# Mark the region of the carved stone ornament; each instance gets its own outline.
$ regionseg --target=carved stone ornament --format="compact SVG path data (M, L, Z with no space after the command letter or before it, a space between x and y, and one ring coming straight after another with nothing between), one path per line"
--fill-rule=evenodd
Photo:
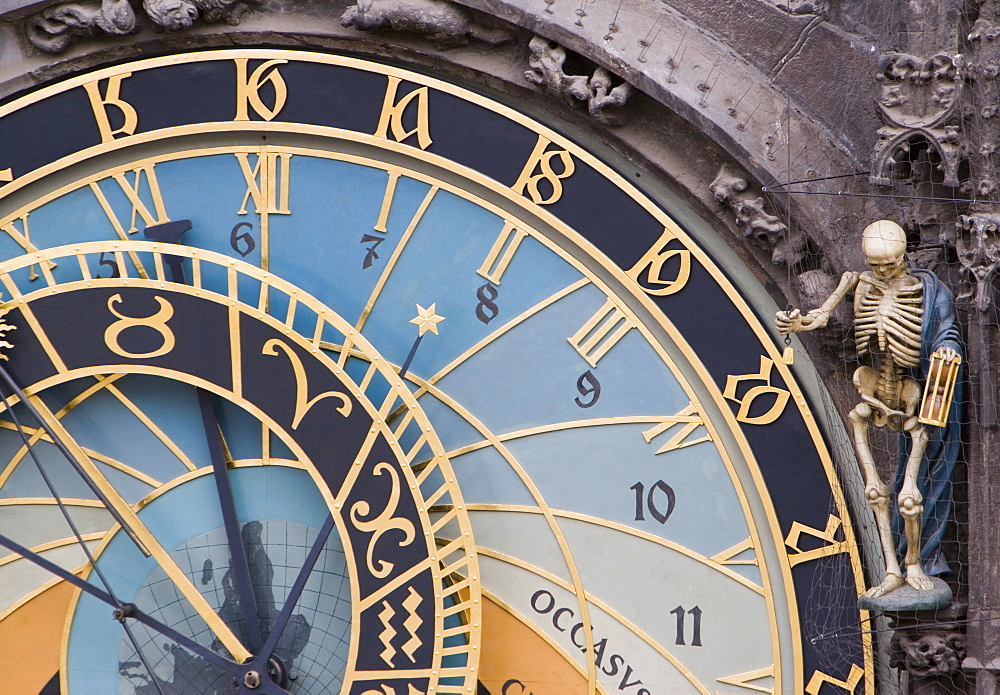
M878 63L876 78L879 85L878 106L885 124L878 132L879 139L874 147L871 180L873 184L886 186L892 184L892 169L899 161L907 159L911 147L924 141L938 153L945 186L958 187L958 168L962 153L960 138L960 104L965 65L961 55L940 53L925 60L908 54L888 53L881 56Z
M957 673L966 654L966 644L964 635L951 631L922 633L909 630L896 630L890 644L890 666L905 671L915 677L924 678L931 676L950 676Z
M528 61L529 69L525 73L525 79L541 86L547 92L571 105L577 102L586 102L590 115L601 124L612 126L621 125L620 117L607 113L605 109L625 106L632 93L632 86L624 81L613 87L614 80L610 72L598 66L591 76L567 74L564 69L567 53L565 48L536 34L529 43L530 55Z
M993 304L993 277L1000 266L1000 214L974 214L960 216L957 225L959 232L957 243L958 258L962 266L962 271L973 283L970 293L974 293L974 304L979 312L986 312Z
M817 15L825 18L829 16L830 4L829 0L770 0L779 9L794 15Z
M349 7L341 16L341 26L353 26L356 30L373 32L392 31L413 33L423 36L444 48L468 44L471 37L492 45L496 45L513 40L514 34L507 29L497 26L487 26L475 18L472 11L445 0L359 0L357 4Z
M48 53L60 53L82 38L101 33L111 36L121 36L137 32L140 28L134 9L128 0L102 0L102 2L71 2L51 6L26 20L24 28L29 41L37 48ZM157 30L174 31L191 27L198 18L210 22L223 21L232 25L238 24L247 12L268 2L268 0L143 0L142 8L147 18Z
M729 207L735 215L738 227L744 236L750 239L760 248L771 253L773 263L797 266L804 258L807 251L807 239L803 233L792 231L776 217L764 211L764 199L747 192L748 181L730 172L724 165L710 185L710 189L717 201Z

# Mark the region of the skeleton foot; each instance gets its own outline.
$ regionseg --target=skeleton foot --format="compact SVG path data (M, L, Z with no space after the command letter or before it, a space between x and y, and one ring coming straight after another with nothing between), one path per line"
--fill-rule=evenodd
M927 591L932 590L934 586L929 577L923 571L918 564L906 566L906 583L918 591Z
M892 573L888 573L881 584L868 590L864 595L866 598L873 599L878 598L893 591L903 585L903 579L900 575Z

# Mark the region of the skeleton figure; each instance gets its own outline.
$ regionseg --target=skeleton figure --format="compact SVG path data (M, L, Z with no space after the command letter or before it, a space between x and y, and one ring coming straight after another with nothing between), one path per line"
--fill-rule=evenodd
M922 386L906 372L926 365L928 354L936 349L949 361L961 355L951 294L931 272L909 270L905 260L905 233L896 223L884 220L869 225L863 232L862 245L870 271L844 273L836 290L820 307L802 315L798 309L777 313L776 323L780 333L811 331L826 325L835 306L854 290L855 334L859 356L871 355L878 364L878 371L863 365L855 371L853 381L862 401L849 413L857 454L865 476L867 502L874 514L886 563L885 580L864 595L874 599L901 587L904 581L893 539L889 502L889 487L879 477L868 438L868 425L887 427L910 439L908 447L903 442L897 501L905 536L905 582L916 590L931 590L933 586L921 564L921 535L925 498L918 486L918 476L928 477L925 452L943 462L932 475L947 477L943 487L940 480L932 483L936 497L931 502L935 512L949 514L951 476L957 449L942 447L938 433L931 435L916 415L922 397ZM933 542L933 574L948 570L937 548L945 519L936 519Z

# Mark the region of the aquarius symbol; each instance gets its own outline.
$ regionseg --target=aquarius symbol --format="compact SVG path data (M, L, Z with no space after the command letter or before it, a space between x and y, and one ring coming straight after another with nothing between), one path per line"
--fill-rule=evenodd
M487 324L495 318L499 313L499 309L494 300L498 298L499 291L488 282L478 288L476 295L480 302L476 308L476 315L479 320L485 324Z

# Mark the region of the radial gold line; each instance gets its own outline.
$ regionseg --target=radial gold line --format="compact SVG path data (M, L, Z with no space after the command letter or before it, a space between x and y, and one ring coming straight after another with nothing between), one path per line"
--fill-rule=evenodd
M404 232L381 274L357 322L355 329L360 333L398 259L436 193L439 189L437 185L432 185Z
M268 153L268 145L262 145L259 150L257 163L261 178L261 195L262 199L260 207L261 267L264 271L269 271L269 211L271 196L272 184L267 165Z
M344 369L348 360L351 355L353 344L353 342L349 336L345 335L344 341L343 345L339 348L340 352L337 363L339 368ZM374 370L374 365L371 366Z
M68 369L41 326L28 304L25 302L16 304L38 341L58 372L65 373ZM4 274L2 280L13 298L21 297L21 293L9 274Z
M157 280L162 281L164 280L165 276L164 266L162 256L159 252L153 254L155 272Z
M119 271L119 277L124 278L128 278L129 276L127 266L125 263L124 256L121 251L114 251L115 262Z
M128 475L149 486L155 488L161 486L161 482L133 468L110 457L86 448L82 448L85 454L91 458ZM0 476L0 487L5 482L27 454L27 450L24 446L14 457ZM21 426L25 433L30 435L29 443L33 446L39 441L53 442L43 428L33 428ZM0 422L0 427L7 429L18 429L10 423ZM97 500L97 506L104 506Z
M522 437L570 429L606 425L663 423L665 417L661 416L614 416L610 417L572 421L543 425L510 432L496 436L499 440L504 442ZM469 453L490 446L490 441L483 440L448 452L449 458Z
M77 259L81 272L82 278L85 280L92 280L92 276L85 254L78 254Z
M35 546L28 548L33 552L39 554L54 549L78 544L78 539L75 536L51 541ZM25 558L17 553L12 553L9 555L0 557L0 567ZM105 536L106 532L92 532L81 536L84 542L100 541Z
M117 490L101 473L79 445L63 427L61 423L38 396L29 396L30 401L46 424L63 443L77 462L108 500L179 590L235 659L242 663L252 658L252 654L245 648L231 630L194 586L191 581L140 520L131 507L120 495Z
M161 443L190 471L196 470L198 468L181 449L170 438L165 432L154 423L150 417L116 386L110 384L106 386L106 390L113 395L154 434Z
M354 464L350 466L344 481L337 493L334 499L336 509L342 507L356 480L361 470L364 460L368 455L380 432L379 424L373 423L370 430L356 455Z
M712 695L709 691L687 667L660 644L627 618L596 597L586 594L586 600L599 608L611 618L625 627L672 664L702 695ZM573 587L562 579L540 568L531 565L517 558L495 551L479 547L476 552L486 556L517 567L546 580L569 592L573 592Z
M580 513L562 510L551 510L555 517L575 520L599 526L611 528L618 532L651 542L690 558L740 584L762 596L767 596L764 589L745 577L712 559L695 552L686 547L664 538L628 526L620 523ZM484 511L539 514L540 510L532 507L516 505L467 504L468 511Z
M271 461L270 448L271 450L270 430L266 424L262 423L261 428L262 450L262 465L270 465Z
M11 459L0 475L0 488L4 485L20 463L28 453L28 447L32 446L39 441L51 441L44 429L28 427L22 425L21 429L29 436L28 446L22 445ZM95 377L98 381L74 397L56 413L55 417L60 419L64 417L76 407L88 398L112 383L125 374L119 374L99 377ZM0 427L16 430L18 429L12 422L0 421ZM116 467L125 466L115 461Z
M535 483L517 460L504 445L481 421L439 389L414 376L409 375L413 381L462 417L490 442L524 484L540 509L559 547L573 583L584 628L584 639L587 657L587 672L589 695L595 695L597 683L593 631L589 623L589 612L586 602L581 578L572 553L559 525Z
M319 348L321 344L322 336L324 327L326 324L326 319L321 315L317 315L316 326L312 342L313 346Z
M231 304L228 308L228 321L231 358L231 375L233 391L237 396L242 397L242 362L240 322L240 310L238 306Z
M390 582L380 587L359 602L359 612L363 612L400 586L427 569L433 564L435 558L427 558L396 577Z
M592 282L587 278L582 278L523 312L481 340L461 354L427 380L428 384L433 385L480 350L526 320L565 297ZM413 394L418 397L424 393L425 389L421 388Z

